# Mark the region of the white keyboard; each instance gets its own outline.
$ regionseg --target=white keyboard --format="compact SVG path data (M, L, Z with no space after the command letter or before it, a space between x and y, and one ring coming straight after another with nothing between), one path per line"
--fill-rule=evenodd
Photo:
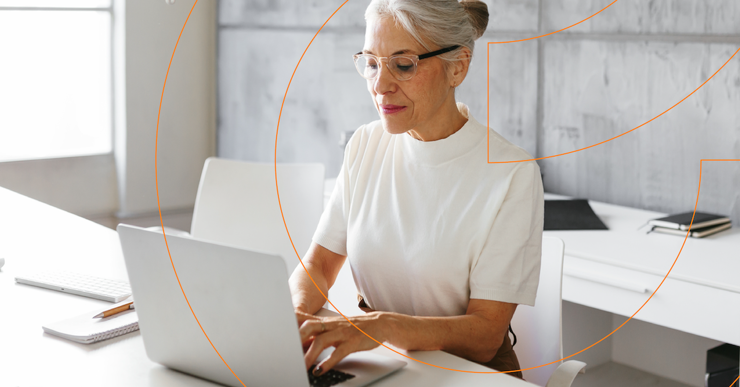
M40 287L111 302L120 302L131 294L131 289L127 282L113 280L70 272L41 272L39 273L27 274L16 276L15 281L19 283Z

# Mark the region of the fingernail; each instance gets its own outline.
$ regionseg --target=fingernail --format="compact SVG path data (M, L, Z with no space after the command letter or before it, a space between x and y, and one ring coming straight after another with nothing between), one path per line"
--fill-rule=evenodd
M313 371L312 370L314 376L320 376L321 372L322 372L322 368L320 366L316 366L318 367L315 367Z

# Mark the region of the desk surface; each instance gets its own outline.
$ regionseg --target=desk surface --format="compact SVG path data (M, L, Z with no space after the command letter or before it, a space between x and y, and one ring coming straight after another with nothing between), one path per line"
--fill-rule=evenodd
M116 232L81 218L7 190L0 187L0 256L6 257L6 264L0 271L0 308L3 312L0 321L0 386L91 386L95 385L118 386L217 386L212 383L171 370L150 361L146 356L141 335L137 332L89 345L78 344L43 333L42 324L110 305L110 303L14 283L15 274L26 270L55 269L72 271L116 279L127 279L126 272ZM476 374L456 372L431 367L410 360L404 369L380 381L372 386L477 386L524 387L533 385L502 374ZM436 365L472 371L491 371L482 366L440 351L409 353L415 358ZM398 358L402 357L382 347L374 352Z
M680 256L671 274L671 278L740 293L740 227L736 226L730 229L701 239L689 238L681 251L683 237L657 233L647 233L649 227L640 227L647 224L647 220L663 217L667 214L590 201L591 206L604 223L609 227L608 231L595 230L591 231L549 231L545 233L565 240L566 255L606 263L617 266L662 276L666 274L680 252ZM562 196L548 194L546 198L562 198Z

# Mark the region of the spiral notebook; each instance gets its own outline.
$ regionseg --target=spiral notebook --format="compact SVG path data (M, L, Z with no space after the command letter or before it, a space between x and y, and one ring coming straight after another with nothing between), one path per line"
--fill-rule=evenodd
M97 310L68 319L44 325L43 330L47 333L76 342L86 344L90 344L122 335L139 329L137 312L133 309L105 318L92 318L101 311Z

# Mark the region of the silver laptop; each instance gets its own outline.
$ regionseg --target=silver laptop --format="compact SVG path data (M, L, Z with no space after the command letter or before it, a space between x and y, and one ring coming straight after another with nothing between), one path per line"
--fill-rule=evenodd
M352 354L337 365L330 376L319 382L310 381L306 370L298 328L291 300L285 263L279 256L225 246L184 237L167 236L169 250L179 278L178 284L161 232L119 224L118 230L147 355L153 361L179 371L230 386L291 386L306 387L310 385L364 386L405 366L405 362L365 352ZM182 291L187 295L189 306L183 296ZM198 319L193 318L191 307Z

